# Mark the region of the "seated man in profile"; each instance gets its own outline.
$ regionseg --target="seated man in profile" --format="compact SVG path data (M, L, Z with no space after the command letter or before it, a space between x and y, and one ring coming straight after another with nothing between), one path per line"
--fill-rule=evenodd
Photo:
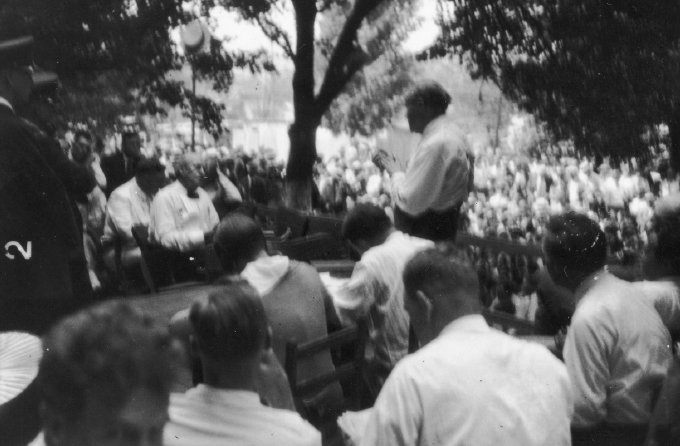
M370 367L367 381L376 396L385 379L397 362L408 353L409 341L409 319L404 307L404 290L402 276L404 267L408 259L417 252L435 246L432 241L411 236L395 229L383 209L371 204L358 204L347 214L342 227L343 237L354 250L361 255L361 260L355 265L350 281L336 293L335 304L343 322L354 322L360 318L368 318L372 354L368 359Z
M563 354L571 382L575 408L572 424L575 429L575 443L595 437L608 440L621 445L638 445L643 443L656 397L673 358L671 337L666 325L678 317L678 295L676 287L667 282L626 282L609 273L605 265L607 252L606 237L596 222L581 214L569 213L552 217L548 223L543 247L548 271L556 283L575 293L576 308L566 337Z
M165 329L148 316L128 304L114 302L101 305L81 312L65 319L54 328L44 341L44 355L41 361L37 381L42 396L43 432L32 444L51 446L103 445L162 445L164 427L167 420L170 388L174 378L175 363L180 351Z
M282 255L267 255L264 235L258 224L251 218L239 213L230 213L222 220L217 228L214 239L214 248L225 275L217 282L223 284L246 280L262 298L265 312L272 330L272 348L280 363L284 365L286 342L301 343L326 336L340 325L331 300L316 270L310 265L292 260ZM330 352L326 350L298 363L298 378L302 380L335 370ZM320 389L316 396L305 402L306 407L321 411L328 409L342 397L338 383ZM182 338L187 338L191 332L187 310L183 310L172 319L172 331Z
M372 411L360 445L515 445L519 446L570 445L570 421L572 406L568 377L564 365L543 346L519 340L489 327L480 312L479 287L476 272L467 259L450 259L434 249L415 254L404 269L405 306L417 337L424 346L398 363L386 381Z
M116 271L115 243L120 243L121 247L120 259L123 268L129 270L138 267L141 256L140 249L135 240L132 233L133 227L140 226L149 227L151 204L156 193L165 181L165 168L157 158L142 158L137 163L135 169L135 177L114 190L111 194L107 203L105 226L101 244L105 245L104 260L107 267L112 271Z
M204 250L207 243L211 242L214 229L218 222L219 218L210 197L199 185L204 174L201 156L192 152L179 157L174 166L177 177L176 181L160 190L156 195L151 206L150 225L150 240L159 244L167 249L184 253L200 252Z
M252 445L321 445L321 434L294 412L292 398L285 374L276 360L271 349L269 328L261 298L252 287L242 282L230 284L193 303L189 318L203 368L204 383L182 394L172 394L170 408L170 421L165 432L165 444L169 446ZM269 407L261 404L260 397L271 393L279 394L279 404Z

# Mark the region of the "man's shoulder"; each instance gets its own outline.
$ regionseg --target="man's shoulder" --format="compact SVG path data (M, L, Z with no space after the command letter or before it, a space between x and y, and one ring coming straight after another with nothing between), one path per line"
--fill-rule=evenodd
M136 184L134 178L122 184L112 191L111 194L110 199L119 199L129 200Z

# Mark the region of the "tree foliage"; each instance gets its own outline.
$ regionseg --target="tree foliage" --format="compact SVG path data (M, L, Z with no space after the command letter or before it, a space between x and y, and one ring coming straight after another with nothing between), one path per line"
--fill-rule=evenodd
M369 16L359 32L359 40L370 56L372 62L354 76L331 104L324 116L324 124L337 133L344 132L366 136L389 125L393 117L402 105L402 96L411 84L414 71L414 57L401 49L402 43L419 22L414 18L416 2L405 0L384 3L376 12ZM347 4L334 4L325 12L320 20L321 36L318 40L317 47L318 58L317 71L323 72L327 67L329 51L332 47L333 37L339 33L340 27L346 15Z
M457 54L466 62L473 77L488 78L498 85L506 96L545 122L556 138L572 137L577 148L609 154L632 155L646 152L640 136L660 122L670 123L672 137L676 127L675 153L680 142L680 93L677 79L680 73L679 38L680 3L671 0L614 2L599 0L535 0L527 2L511 0L455 0L440 2L442 35L429 54L436 56Z
M69 121L97 120L100 126L109 127L121 114L142 113L162 113L165 106L179 106L187 112L195 105L205 129L217 132L221 130L221 106L206 97L194 97L184 84L167 76L169 72L180 69L187 62L194 62L198 79L211 81L217 91L227 91L232 81L232 68L236 66L258 69L264 60L261 54L231 54L226 52L219 41L213 40L207 53L197 56L191 61L182 55L171 38L171 30L196 18L194 13L184 8L184 2L179 0L5 0L0 8L0 16L20 17L36 41L35 60L46 68L56 71L63 86L59 91L55 102L53 118L59 118L54 125Z
M287 177L289 205L304 209L310 207L310 187L313 167L316 157L316 131L323 117L333 102L343 91L352 78L385 51L377 39L370 39L362 45L361 36L362 27L369 18L377 18L386 12L388 4L398 0L290 0L290 4L283 0L221 0L221 6L238 9L243 17L257 23L268 38L281 49L294 64L293 95L294 121L289 130L291 144L286 172ZM317 42L315 38L315 28L321 14L339 7L344 20L340 20L336 32ZM289 35L283 27L274 20L273 12L285 10L287 4L292 5L295 21L295 35ZM327 60L327 65L317 84L315 59L318 49ZM381 26L370 31L381 35L389 34L390 21L384 21Z

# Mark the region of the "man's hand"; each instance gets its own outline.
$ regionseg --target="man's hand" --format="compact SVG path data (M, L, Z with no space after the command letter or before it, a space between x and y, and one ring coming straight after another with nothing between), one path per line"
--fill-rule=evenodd
M386 171L391 174L399 170L400 170L395 156L389 153L384 150L380 150L373 156L373 162L380 168Z
M281 409L295 410L295 406L292 394L285 371L278 361L272 349L269 348L263 351L260 363L258 374L256 378L256 383L259 396L265 403L271 407Z

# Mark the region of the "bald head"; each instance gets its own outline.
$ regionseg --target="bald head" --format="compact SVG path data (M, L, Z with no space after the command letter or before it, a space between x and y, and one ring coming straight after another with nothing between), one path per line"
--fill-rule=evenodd
M176 160L174 164L175 171L177 175L178 180L182 183L189 193L193 193L199 187L201 180L204 175L204 170L202 162L202 158L199 154L193 153L186 153L179 156Z

